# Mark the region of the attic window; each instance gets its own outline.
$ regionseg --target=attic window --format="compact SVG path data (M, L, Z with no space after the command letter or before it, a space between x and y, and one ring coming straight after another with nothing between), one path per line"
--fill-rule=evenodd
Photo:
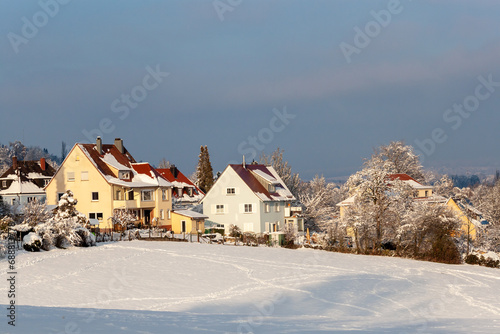
M73 172L67 172L67 180L68 182L72 182L75 181L75 173Z
M130 180L130 172L128 171L119 171L119 179L124 180Z
M273 184L269 184L268 187L268 191L271 192L275 192L275 186Z
M7 187L7 182L8 181L4 180L2 182L2 187L5 188Z
M227 188L227 195L234 195L235 193L235 188Z

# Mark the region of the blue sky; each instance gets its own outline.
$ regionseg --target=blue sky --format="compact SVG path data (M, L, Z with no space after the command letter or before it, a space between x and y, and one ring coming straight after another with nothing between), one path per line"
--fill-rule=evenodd
M481 78L500 83L500 3L496 1L356 1L272 0L170 1L62 1L55 7L56 0L16 1L0 0L0 103L2 114L0 125L0 143L24 139L25 145L39 145L58 155L62 140L70 146L102 131L104 142L112 142L115 137L123 138L126 146L137 159L155 164L164 157L188 173L194 170L201 145L208 145L214 170L222 170L229 161L241 161L242 153L270 153L280 146L294 169L307 179L319 173L329 177L349 175L359 168L363 158L370 156L373 148L399 139L415 146L423 144L424 166L475 169L482 167L500 168L500 112L500 86L480 87L481 100L474 97ZM365 34L370 27L369 44L356 47L357 27ZM471 111L460 114L445 110L467 102ZM346 57L340 45L355 46L359 51ZM391 15L384 25L377 22L373 12L384 18L384 12ZM26 22L39 25L35 34L25 27ZM163 73L156 82L149 72L156 70ZM284 123L275 113L290 115ZM128 95L130 105L121 98Z

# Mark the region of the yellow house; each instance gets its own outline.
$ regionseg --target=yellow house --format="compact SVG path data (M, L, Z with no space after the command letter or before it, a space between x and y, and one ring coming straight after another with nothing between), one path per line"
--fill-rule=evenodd
M469 236L472 241L476 239L478 226L481 226L481 213L474 208L470 206L459 204L451 197L446 203L447 207L448 207L457 214L460 219L462 223L460 228L463 236Z
M187 210L172 211L172 230L175 234L188 233L193 234L197 234L200 230L202 234L205 229L204 224L205 220L209 217L193 211Z
M56 206L60 197L67 190L71 190L78 202L76 208L90 219L99 221L99 227L107 231L113 228L111 218L115 210L126 210L135 215L138 223L166 228L171 225L170 212L172 208L172 184L163 177L149 163L137 163L123 145L123 141L119 138L115 139L114 145L103 145L100 137L98 137L95 144L75 144L52 179L45 188L47 196L47 204Z

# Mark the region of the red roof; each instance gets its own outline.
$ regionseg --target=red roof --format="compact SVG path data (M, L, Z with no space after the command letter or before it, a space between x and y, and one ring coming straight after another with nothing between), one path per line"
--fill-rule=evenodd
M392 174L388 175L388 177L390 180L394 180L398 179L402 181L409 181L411 180L420 184L421 183L414 179L410 176L406 174L401 173L399 174Z
M160 168L156 169L160 174L161 175L170 182L172 183L176 181L185 183L195 188L199 193L204 195L204 192L199 189L194 183L181 172L177 169L177 178L173 175L171 170L168 168Z
M95 163L100 172L105 175L114 177L114 174L106 163L102 159L105 154L111 154L115 158L117 162L129 168L132 168L132 163L136 163L135 159L131 156L129 152L124 148L124 153L122 153L117 149L115 145L109 144L103 144L102 147L103 154L101 155L98 153L95 147L95 144L79 144L86 152L91 160Z

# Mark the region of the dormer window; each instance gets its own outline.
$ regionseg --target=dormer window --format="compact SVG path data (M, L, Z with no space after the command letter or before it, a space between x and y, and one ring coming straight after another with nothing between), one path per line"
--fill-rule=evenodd
M119 179L124 180L129 180L131 179L130 175L130 171L119 171Z
M191 198L193 195L193 188L188 188L188 193Z
M273 192L275 192L275 186L273 184L269 184L268 187L268 191L272 193Z

